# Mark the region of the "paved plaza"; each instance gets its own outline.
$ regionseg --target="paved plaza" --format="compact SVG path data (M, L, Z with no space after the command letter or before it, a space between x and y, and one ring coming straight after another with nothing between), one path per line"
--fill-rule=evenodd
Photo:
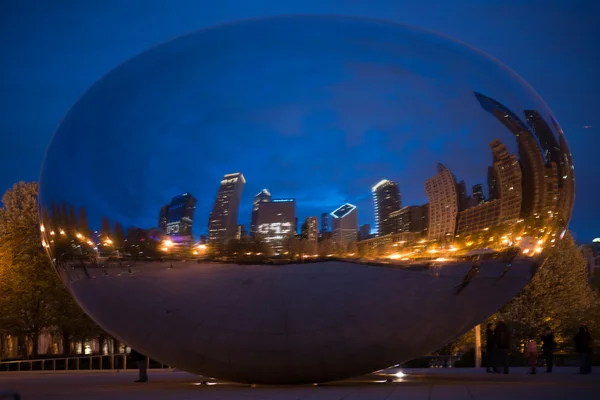
M371 375L351 380L315 386L252 386L210 381L206 384L199 376L177 371L150 371L150 382L140 384L131 382L136 378L135 372L66 372L44 373L38 372L0 373L0 392L10 389L19 392L23 400L44 399L86 400L123 399L133 400L174 399L182 400L196 399L227 400L231 399L266 400L270 399L285 400L365 399L384 400L412 399L423 400L484 399L488 400L507 399L513 400L528 399L552 400L557 399L597 400L600 396L600 369L595 370L592 375L577 375L577 368L561 367L552 374L545 374L543 370L534 376L527 374L526 368L513 368L510 375L496 374L486 374L484 370L466 369L403 369L404 376L395 377L399 370L386 371L387 375Z

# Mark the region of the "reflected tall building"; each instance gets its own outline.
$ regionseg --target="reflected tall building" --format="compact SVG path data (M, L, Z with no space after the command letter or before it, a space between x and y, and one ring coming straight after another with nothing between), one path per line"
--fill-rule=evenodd
M364 224L360 226L359 231L359 240L366 240L370 238L371 236L371 228L370 224Z
M455 177L449 169L439 162L437 168L437 174L425 182L425 188L426 194L429 200L429 221L428 236L429 240L436 240L453 239L457 221L457 217L459 210L459 202Z
M463 210L469 207L468 202L468 193L465 181L461 180L457 185L457 191L459 202L459 211Z
M358 227L358 220L357 207L351 204L347 203L334 210L332 213L331 211L332 221L333 239L338 243L345 245L357 241Z
M566 141L563 132L553 118L553 121L560 135L559 138L559 143L563 153L562 152L563 166L564 166L562 174L560 177L562 185L560 189L560 194L558 206L558 212L564 223L566 223L573 209L575 198L575 179L574 168L572 159L572 155Z
M243 189L246 181L242 173L234 173L230 174L226 174L221 181L213 208L210 214L208 228L209 242L223 242L236 237L237 220L238 210Z
M460 212L458 222L457 230L456 234L461 236L478 232L497 224L500 218L501 208L501 201L498 199L493 199L474 206Z
M517 139L522 177L522 195L521 218L553 218L557 212L563 217L571 214L574 196L574 174L569 152L562 131L551 115L550 119L554 125L556 133L536 110L524 110L526 124L516 114L495 100L475 92L476 97L484 109L493 115L514 134ZM495 178L490 175L490 193L497 191ZM499 194L495 193L495 198L499 198Z
M549 117L557 131L555 135L550 126L536 110L524 110L527 122L542 147L546 167L552 169L556 169L557 184L557 189L555 193L556 199L556 204L554 209L548 209L552 203L551 199L546 199L546 213L551 214L557 214L564 220L570 215L573 206L575 185L572 158L561 128L552 116ZM549 192L552 187L552 183L546 184ZM551 193L548 197L552 197Z
M271 201L258 203L256 222L256 237L265 242L272 248L277 251L281 251L286 247L288 240L295 236L296 204L295 199L272 199Z
M483 186L480 184L476 184L472 186L472 195L469 200L469 207L473 207L478 205L484 203L486 199L483 193Z
M169 205L164 205L160 210L158 220L158 227L162 232L166 232L167 221L168 215Z
M191 236L194 217L197 200L189 193L186 193L173 197L170 203L160 208L158 226L160 230L168 235L181 236Z
M521 212L522 190L522 177L521 168L515 155L510 155L505 145L500 140L496 139L489 144L492 150L493 160L493 169L497 187L497 194L500 201L500 213L499 222L511 224L516 222L519 218Z
M394 233L408 233L406 232L416 233L420 236L427 236L429 221L429 204L418 206L406 206L390 214L390 218L393 222L395 228Z
M307 240L314 241L318 240L318 217L307 217L302 226L301 233L303 238Z
M374 203L376 228L378 235L383 236L394 232L394 224L390 217L391 213L398 210L402 207L401 202L401 194L397 183L386 179L382 180L372 187L372 191Z
M265 202L269 202L272 197L271 193L266 189L263 189L256 195L254 199L252 212L251 217L251 224L250 228L251 236L254 237L256 232L256 222L258 207L259 204Z
M329 213L322 213L321 216L321 226L320 233L322 234L328 232L329 232L330 228L329 221Z

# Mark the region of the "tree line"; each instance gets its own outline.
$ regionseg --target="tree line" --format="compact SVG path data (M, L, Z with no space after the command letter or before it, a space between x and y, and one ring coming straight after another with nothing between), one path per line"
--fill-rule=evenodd
M72 344L98 337L101 341L107 336L79 307L65 288L55 271L41 243L38 201L38 186L36 182L18 182L2 196L3 206L0 211L0 356L4 352L2 348L7 336L18 338L21 356L37 355L41 353L46 353L46 349L38 349L39 336L45 331L61 338L63 353L67 355L73 352Z

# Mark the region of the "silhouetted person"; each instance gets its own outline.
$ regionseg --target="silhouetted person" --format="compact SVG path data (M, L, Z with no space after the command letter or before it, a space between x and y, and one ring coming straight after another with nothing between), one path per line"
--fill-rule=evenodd
M536 368L538 356L538 350L537 345L533 339L530 339L526 347L525 352L525 357L528 361L528 364L530 368L530 374L536 374Z
M553 367L554 355L554 351L556 348L556 342L553 334L550 328L546 327L542 335L541 334L542 348L543 354L546 364L546 372L551 374Z
M499 366L503 366L503 373L508 375L509 371L509 353L511 342L511 333L509 328L505 322L501 321L497 323L494 333L495 340L497 351L498 358L497 365Z
M580 357L580 374L587 374L591 373L591 336L585 326L581 326L577 334L574 339L575 343L575 348Z
M136 362L139 370L139 379L134 382L140 383L149 381L148 380L147 370L148 366L148 360L146 356L140 353L133 349L132 348L129 357L131 361Z
M486 332L486 345L487 361L487 365L486 372L490 373L494 372L498 372L497 362L496 347L494 332L493 326L491 323L487 325Z
M455 294L457 295L465 289L468 285L475 277L478 273L479 273L480 269L479 263L474 263L463 279L463 281L456 287L455 288Z

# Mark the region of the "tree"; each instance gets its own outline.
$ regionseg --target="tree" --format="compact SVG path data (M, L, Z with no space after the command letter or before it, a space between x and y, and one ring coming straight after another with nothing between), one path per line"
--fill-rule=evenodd
M585 261L571 236L567 235L560 241L543 266L519 294L485 322L494 323L503 319L510 327L513 332L513 350L519 351L530 337L539 338L544 328L549 326L554 332L559 350L567 351L572 350L572 339L579 325L586 323L592 331L600 331L600 296L588 283ZM452 341L437 351L438 354L451 354L459 349L474 343L473 330ZM482 331L482 346L485 346L485 333Z
M6 192L2 199L4 206L0 211L0 308L1 322L4 329L14 335L28 338L33 345L33 354L37 353L38 338L42 329L52 326L56 319L58 299L63 296L64 289L52 267L50 261L41 244L39 217L37 198L38 187L36 182L27 183L19 182Z
M598 293L589 285L586 269L586 263L570 234L558 242L555 249L544 264L526 287L494 316L492 320L504 319L512 328L515 335L515 346L525 342L529 336L538 337L546 326L554 329L559 349L570 349L572 342L572 337L581 323L587 323L592 328L599 329L597 314L600 304Z
M63 287L63 294L59 296L56 304L60 312L57 313L53 323L52 332L60 335L62 341L63 355L72 355L72 350L70 344L75 341L84 341L87 339L100 336L103 332L99 326L87 316L71 297L67 291Z
M318 243L318 254L321 256L326 256L333 253L334 249L334 243L332 239L326 239Z
M58 277L41 243L37 197L38 187L36 182L27 183L19 182L7 191L2 198L3 206L0 210L0 328L1 333L28 339L33 348L32 354L37 355L38 336L46 328L62 334L66 352L69 347L68 342L71 337L82 340L94 336L100 330L81 310L69 294Z
M79 211L78 226L78 230L84 237L89 238L91 234L91 230L90 230L85 208L81 207L80 207Z
M350 255L357 255L355 254L359 251L355 242L352 242L348 244L347 249L347 254Z
M124 229L121 223L115 221L114 226L114 236L113 240L114 244L114 247L119 250L124 247L125 234Z
M304 240L303 243L303 253L308 255L311 256L316 255L318 251L317 241L315 240Z

